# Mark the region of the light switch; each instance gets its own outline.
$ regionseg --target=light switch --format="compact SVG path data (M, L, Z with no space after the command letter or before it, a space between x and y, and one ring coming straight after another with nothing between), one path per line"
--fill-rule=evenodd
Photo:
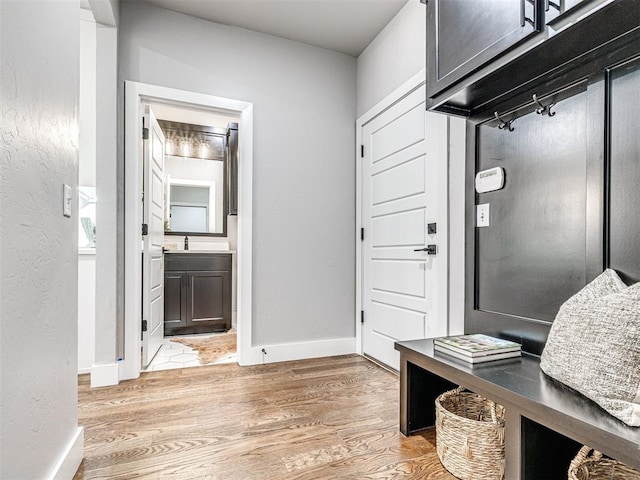
M71 213L72 191L70 185L63 184L63 215L66 217L71 217Z
M481 204L476 206L476 227L486 227L490 226L490 204L486 203L487 204Z

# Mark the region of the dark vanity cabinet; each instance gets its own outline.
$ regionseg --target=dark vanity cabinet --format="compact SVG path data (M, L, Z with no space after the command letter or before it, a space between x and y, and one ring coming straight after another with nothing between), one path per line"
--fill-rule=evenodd
M428 25L427 36L428 56L433 68L429 68L428 95L432 97L501 55L532 35L539 32L538 6L537 2L506 0L432 0L427 3L427 19Z
M231 328L232 272L231 253L167 253L165 257L165 288L164 292L165 314L164 320L165 336L226 331Z

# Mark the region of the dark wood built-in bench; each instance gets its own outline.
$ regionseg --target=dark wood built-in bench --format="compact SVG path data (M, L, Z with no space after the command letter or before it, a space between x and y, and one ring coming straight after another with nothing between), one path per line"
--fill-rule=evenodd
M395 347L400 353L400 428L403 434L408 435L435 425L435 399L440 394L459 385L484 396L505 407L505 479L510 480L564 480L571 460L584 443L636 469L640 469L640 429L626 426L585 397L546 376L539 368L539 357L525 353L521 358L495 361L475 366L434 351L432 339L396 342Z

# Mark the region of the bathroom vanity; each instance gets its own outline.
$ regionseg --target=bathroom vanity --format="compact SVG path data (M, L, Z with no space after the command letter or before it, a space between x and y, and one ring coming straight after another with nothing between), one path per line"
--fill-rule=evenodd
M193 251L167 251L164 256L164 326L165 336L228 331L231 327L232 297L232 252Z

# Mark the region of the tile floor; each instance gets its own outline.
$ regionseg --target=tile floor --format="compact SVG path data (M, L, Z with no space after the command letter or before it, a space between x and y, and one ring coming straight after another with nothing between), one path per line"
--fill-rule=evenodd
M147 368L142 370L147 372L174 369L204 366L199 363L198 352L190 347L176 342L172 342L170 337L166 337L163 342L160 349ZM237 356L235 351L211 364L232 363L237 362Z

